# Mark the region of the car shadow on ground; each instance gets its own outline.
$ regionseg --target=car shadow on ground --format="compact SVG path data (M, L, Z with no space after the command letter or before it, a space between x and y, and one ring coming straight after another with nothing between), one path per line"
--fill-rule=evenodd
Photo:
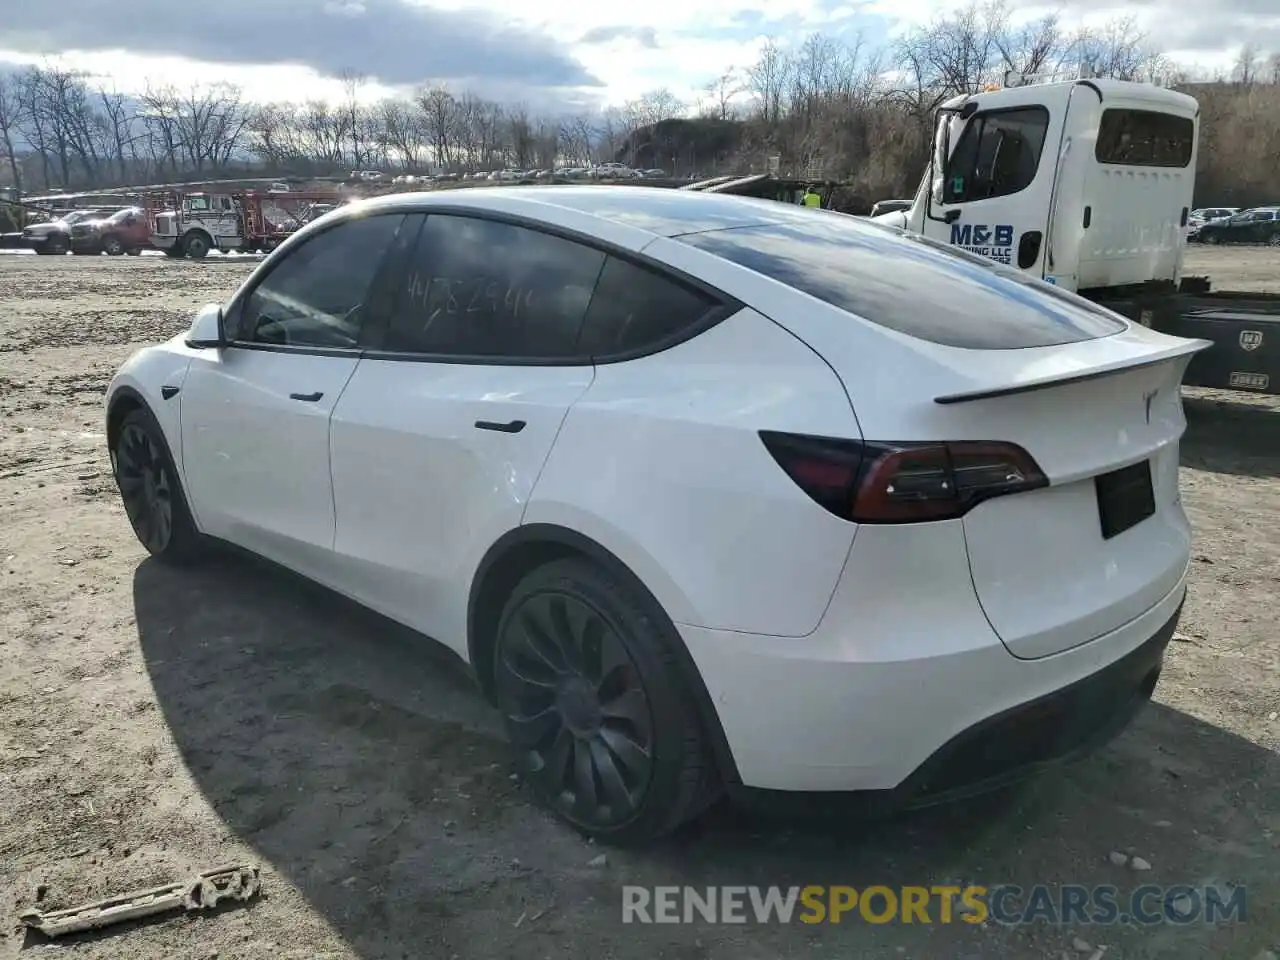
M1181 444L1181 463L1184 467L1248 477L1270 478L1280 476L1280 410L1240 401L1184 396L1184 410L1188 425Z
M1132 946L1113 956L1234 957L1263 948L1280 927L1273 880L1280 829L1280 758L1252 743L1159 705L1149 707L1130 730L1102 753L1012 792L881 824L778 821L720 806L674 838L642 851L601 851L539 811L507 765L500 724L452 657L416 635L261 561L221 553L198 568L178 571L148 559L134 573L134 601L142 650L163 714L184 760L214 811L282 877L297 888L361 957L509 957L657 958L830 956L832 949L860 957L1058 957L1072 934L1041 924L1013 929L996 924L897 924L683 925L623 926L621 885L796 884L888 885L981 884L1243 884L1250 890L1248 923L1211 927L1084 930L1091 942ZM1148 875L1109 863L1110 851L1135 852L1155 865Z

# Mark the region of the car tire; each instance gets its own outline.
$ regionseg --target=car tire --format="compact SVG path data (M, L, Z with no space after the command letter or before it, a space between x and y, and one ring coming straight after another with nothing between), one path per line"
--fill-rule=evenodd
M1220 239L1214 234L1210 234L1202 238L1204 242L1211 245L1217 245L1220 243Z
M210 251L212 245L206 235L198 232L186 234L182 243L184 254L194 260L204 259Z
M1268 240L1268 245L1275 247L1280 247L1280 232L1272 234Z
M584 834L618 846L648 842L665 835L707 809L722 791L701 721L675 658L679 639L643 598L598 566L581 558L550 561L524 576L509 597L499 620L493 658L494 695L510 740L517 771L549 810Z
M164 562L178 564L187 563L199 557L203 551L204 541L193 520L175 467L159 424L148 410L140 408L129 412L121 423L110 452L113 471L126 513L139 541L151 555Z
M69 240L59 237L51 237L47 242L45 248L48 255L65 255L69 249Z
M34 248L35 255L46 256L50 255L52 251L48 247L47 245L42 245Z
M117 237L113 236L109 236L104 238L101 245L104 253L111 256L119 256L125 254L125 244Z

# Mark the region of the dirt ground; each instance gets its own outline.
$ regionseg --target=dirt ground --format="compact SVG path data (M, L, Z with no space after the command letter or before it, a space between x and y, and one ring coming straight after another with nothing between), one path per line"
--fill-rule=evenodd
M198 958L540 958L716 960L767 958L1245 958L1280 950L1280 630L1280 402L1189 390L1182 484L1197 536L1189 602L1154 703L1112 747L1014 793L886 823L774 821L721 806L670 842L644 852L601 852L535 809L507 767L498 720L447 661L421 639L264 565L229 556L193 572L173 572L145 559L116 498L104 445L101 400L110 375L134 348L181 331L194 307L225 297L249 270L246 261L0 256L0 958L36 953L136 960ZM1248 890L1245 922L1181 927L913 924L623 926L621 885L743 884L948 884L1241 884ZM262 864L263 896L251 906L121 928L49 947L17 928L16 916L38 899L47 910L242 860ZM1280 255L1264 250L1193 250L1191 269L1209 271L1220 287L1280 288ZM1152 868L1143 874L1109 861L1112 851L1141 856Z

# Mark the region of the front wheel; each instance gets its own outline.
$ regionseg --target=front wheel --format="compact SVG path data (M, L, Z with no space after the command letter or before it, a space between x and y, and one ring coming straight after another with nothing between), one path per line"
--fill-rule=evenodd
M514 753L516 767L544 805L583 833L613 843L641 843L664 835L700 813L718 797L720 788L699 719L673 654L678 639L649 612L643 600L596 565L577 558L552 562L529 573L509 596L499 623L494 660L495 694Z
M185 238L183 245L186 255L195 260L203 259L210 252L211 246L209 241L203 234L197 233L192 233Z
M113 469L124 507L137 538L150 554L166 562L178 563L188 561L199 555L202 541L189 510L173 463L168 453L159 425L146 409L136 409L124 418L111 451Z
M114 256L119 256L125 254L125 246L119 237L109 236L102 241L102 249L107 255Z
M1268 243L1269 245L1275 247L1280 247L1280 233L1275 233L1270 236Z
M1214 234L1210 234L1210 235L1203 237L1203 242L1212 245L1217 245L1221 242L1219 238Z

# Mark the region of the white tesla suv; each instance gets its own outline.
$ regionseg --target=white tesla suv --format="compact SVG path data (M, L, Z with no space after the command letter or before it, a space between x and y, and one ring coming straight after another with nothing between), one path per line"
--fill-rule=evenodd
M547 805L581 830L615 842L644 840L676 827L726 791L748 797L856 795L887 807L915 806L987 788L1106 739L1150 696L1183 601L1191 535L1179 498L1180 381L1191 356L1207 344L1158 334L1013 270L864 220L764 201L639 187L567 186L388 197L352 204L309 224L264 261L226 304L201 309L187 334L133 355L109 385L107 436L123 503L139 539L158 559L187 560L210 538L234 543L317 581L457 651L505 719L517 768Z

